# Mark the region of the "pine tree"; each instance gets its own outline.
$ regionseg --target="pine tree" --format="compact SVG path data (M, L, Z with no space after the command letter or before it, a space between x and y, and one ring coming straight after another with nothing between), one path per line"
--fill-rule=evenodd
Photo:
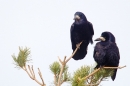
M112 76L113 72L113 69L118 68L120 69L125 67L127 66L119 67L106 67L95 69L94 70L94 66L90 66L86 65L82 66L76 70L73 74L73 77L72 74L68 72L68 70L69 66L66 65L67 63L73 56L76 52L78 48L76 48L76 49L72 55L71 55L67 60L65 55L63 62L59 57L59 62L56 61L52 63L49 67L51 71L54 75L54 82L55 86L61 86L64 82L68 82L73 86L98 86L101 82L102 81L108 79L108 77ZM40 78L41 78L41 82L37 80L37 78L35 76L34 69L33 71L33 66L27 65L27 62L31 61L30 56L29 58L30 53L30 49L28 48L24 48L24 49L19 47L19 51L18 56L12 55L13 61L14 59L15 64L17 67L22 69L28 74L31 79L36 81L40 86L46 86L46 84L45 84L42 76L42 72L41 74L39 67L38 69L38 73Z

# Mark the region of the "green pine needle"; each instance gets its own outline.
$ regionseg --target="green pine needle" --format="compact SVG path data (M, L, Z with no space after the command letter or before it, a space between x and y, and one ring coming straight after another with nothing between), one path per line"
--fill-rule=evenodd
M12 55L12 57L16 65L17 66L23 68L26 64L27 61L30 61L29 56L30 52L29 48L27 48L23 49L19 47L19 53L17 57L14 55Z
M61 69L59 62L55 61L57 62L55 62L50 65L50 69L54 75L61 73L60 72L60 67Z
M99 86L97 85L100 84L99 82L106 79L111 76L112 76L113 72L113 70L111 69L105 69L103 68L101 69L92 76L91 77L91 82L90 80L91 84L98 84L95 86Z
M74 75L72 81L72 86L85 86L85 84L86 80L80 80L79 82L78 78L82 78L88 75L90 71L90 67L88 66L83 66L80 68L75 72L74 71Z
M50 69L53 74L54 74L56 79L56 84L58 82L59 74L60 74L61 66L59 62L56 61L54 62L50 65ZM70 73L68 71L68 66L65 66L63 72L61 79L61 83L62 82L70 81L71 80Z

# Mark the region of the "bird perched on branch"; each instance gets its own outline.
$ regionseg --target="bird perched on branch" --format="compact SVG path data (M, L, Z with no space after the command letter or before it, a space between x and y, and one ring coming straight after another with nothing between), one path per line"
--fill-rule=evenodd
M74 53L74 51L78 46L79 48L75 54L72 58L75 60L79 60L84 58L86 56L87 52L87 48L89 43L91 43L92 45L93 41L92 38L94 34L93 26L91 22L90 23L82 12L76 12L74 15L74 22L71 26L70 32L72 47ZM80 42L82 42L82 43L79 47Z
M116 43L116 41L114 35L110 32L104 32L100 35L102 36L98 38L94 41L101 41L97 43L96 44L94 49L94 53L93 55L94 59L97 63L97 66L94 68L98 68L103 66L112 67L118 67L120 58L120 55L118 47ZM113 81L115 80L116 76L117 69L114 69L114 72L112 76L111 77Z

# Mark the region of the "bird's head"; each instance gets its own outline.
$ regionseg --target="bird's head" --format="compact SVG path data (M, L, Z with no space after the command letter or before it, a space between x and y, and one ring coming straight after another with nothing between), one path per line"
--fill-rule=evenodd
M110 32L106 31L104 32L100 35L102 36L94 40L97 41L108 41L116 43L115 42L115 38L113 34Z
M74 15L74 20L77 21L82 20L86 21L87 20L85 15L81 12L76 12Z

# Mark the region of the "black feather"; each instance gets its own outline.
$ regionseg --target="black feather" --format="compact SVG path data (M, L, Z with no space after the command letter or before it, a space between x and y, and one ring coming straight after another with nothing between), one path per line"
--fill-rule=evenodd
M101 36L104 37L105 37L106 41L110 41L116 43L116 40L114 36L111 32L106 31L102 33Z
M78 20L75 19L74 23L71 25L70 33L72 46L73 52L76 48L76 44L78 44L82 41L83 41L80 47L76 53L72 58L76 60L82 59L86 56L87 52L87 48L89 43L93 43L93 42L92 38L94 34L93 25L88 21L87 20L87 19L83 13L81 12L76 12L75 15L77 15L81 18Z
M109 32L104 32L100 35L106 39L105 41L101 41L97 43L96 44L94 50L94 54L93 55L94 59L97 63L96 69L97 68L98 68L102 66L114 67L118 67L120 58L119 50L117 44L115 42L115 38L113 34ZM114 72L112 76L111 77L113 81L115 80L116 76L117 69L114 69Z

